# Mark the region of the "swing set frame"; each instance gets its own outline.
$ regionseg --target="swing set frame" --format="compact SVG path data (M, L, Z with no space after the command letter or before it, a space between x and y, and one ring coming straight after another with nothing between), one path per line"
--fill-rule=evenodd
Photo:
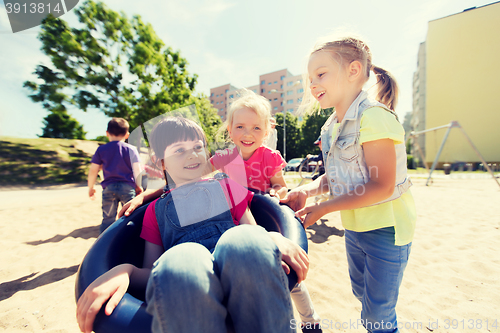
M440 156L450 133L453 128L458 128L463 134L467 140L470 145L478 156L487 170L495 181L500 187L500 183L487 163L463 128L461 126L458 121L453 121L446 125L415 132L416 131L411 132L406 141L406 144L410 138L417 138L421 134L428 132L435 131L442 129L447 128L446 134L444 136L437 154L430 170L427 165L426 159L420 146L416 140L414 140L413 144L422 159L424 165L426 169L429 174L428 178L426 182L426 186L432 183L431 178L432 173L435 169L437 165Z

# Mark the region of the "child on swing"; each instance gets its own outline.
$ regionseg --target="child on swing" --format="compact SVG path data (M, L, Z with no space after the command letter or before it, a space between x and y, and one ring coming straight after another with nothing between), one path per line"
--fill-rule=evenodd
M162 166L168 183L164 194L149 205L145 213L141 237L146 240L143 269L129 264L123 264L115 267L97 279L87 288L78 301L77 308L77 319L82 332L90 332L97 313L106 302L105 313L109 316L127 290L129 284L136 286L146 286L147 311L153 316L152 332L227 332L226 317L230 315L236 332L291 332L290 323L292 312L286 275L291 267L296 271L300 282L306 277L308 266L307 254L297 245L275 232L267 232L256 224L248 206L253 194L232 180L226 179L202 179L208 165L207 143L202 129L193 121L178 117L168 117L161 121L153 128L150 138L150 144Z

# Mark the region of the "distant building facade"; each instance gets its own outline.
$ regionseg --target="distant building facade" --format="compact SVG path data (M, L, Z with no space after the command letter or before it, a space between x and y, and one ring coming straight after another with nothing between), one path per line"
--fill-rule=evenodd
M286 69L275 71L275 72L259 75L259 84L244 88L250 90L266 98L271 102L272 115L285 111L290 112L294 112L299 106L303 96L302 75L294 76ZM213 107L217 109L218 113L222 120L226 120L227 108L230 106L231 100L237 96L240 90L230 84L210 89L210 100Z
M227 113L228 101L227 93L232 90L236 90L236 88L229 84L210 89L210 99L212 106L218 110L218 115L222 117Z
M500 51L500 1L480 7L467 9L460 13L434 20L429 22L426 41L420 45L417 70L414 75L412 124L415 130L430 129L449 124L457 120L488 163L498 163L500 159L500 132L497 127L500 122L500 111L498 107L498 98L500 90L500 69L498 58ZM452 129L438 163L479 162L480 160L458 129ZM442 129L426 133L421 146L425 150L426 162L433 163L447 129Z

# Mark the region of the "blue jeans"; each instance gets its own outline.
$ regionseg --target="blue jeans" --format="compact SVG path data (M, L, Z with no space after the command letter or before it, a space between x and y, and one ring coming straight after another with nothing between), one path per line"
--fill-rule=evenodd
M101 233L113 223L116 219L118 204L120 201L122 205L129 201L135 197L135 187L125 182L117 182L109 184L103 189L102 196L102 207L103 219L100 228Z
M345 235L346 249L350 276L353 293L362 303L361 319L366 329L370 332L400 332L397 328L397 318L395 308L403 275L409 256L411 248L411 243L403 246L394 246L394 227L389 227L366 232L357 232L346 230Z
M190 242L177 245L166 251L155 263L146 290L147 310L153 317L152 331L156 333L160 332L187 333L197 332L212 333L223 333L228 331L227 318L229 314L236 333L291 333L290 321L293 317L290 295L287 278L281 266L281 255L277 247L264 229L258 226L241 225L230 229L221 236L212 255L203 245Z

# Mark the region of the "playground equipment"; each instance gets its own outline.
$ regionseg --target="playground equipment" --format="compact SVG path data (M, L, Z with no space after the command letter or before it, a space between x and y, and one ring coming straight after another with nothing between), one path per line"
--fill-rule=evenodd
M421 148L415 140L414 145L416 147L417 151L422 159L425 167L429 174L428 178L426 182L427 187L431 181L432 173L435 169L442 151L450 133L453 128L458 128L465 137L468 142L480 159L487 170L495 181L500 187L500 183L487 163L463 128L461 126L458 121L453 121L446 125L415 132L411 132L407 139L407 143L410 138L417 137L421 134L428 132L435 131L442 129L447 128L447 130L444 136L437 154L430 170L429 169L426 162L425 156L422 151Z

